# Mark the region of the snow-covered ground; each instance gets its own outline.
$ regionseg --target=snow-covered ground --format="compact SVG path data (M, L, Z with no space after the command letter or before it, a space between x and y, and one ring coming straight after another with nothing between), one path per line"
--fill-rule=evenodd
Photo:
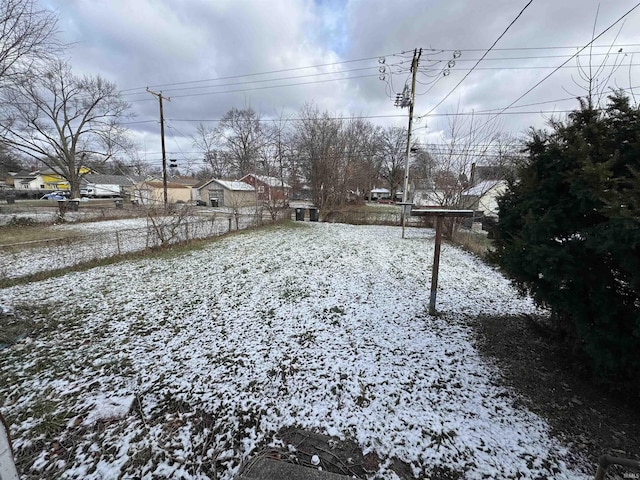
M42 282L0 290L0 302L36 323L36 334L0 352L0 409L9 420L20 467L32 475L48 478L98 479L111 478L232 479L242 461L283 427L294 425L332 435L353 437L366 452L375 451L383 460L377 478L394 478L388 459L395 457L410 464L417 478L428 478L432 467L450 466L468 478L587 478L568 451L552 437L544 421L521 407L514 394L497 385L498 371L482 359L474 347L466 318L481 314L507 315L534 312L531 299L521 298L499 273L456 247L442 245L437 318L426 314L433 247L433 231L408 228L407 239L401 240L399 228L304 223L228 237L191 253L119 263Z

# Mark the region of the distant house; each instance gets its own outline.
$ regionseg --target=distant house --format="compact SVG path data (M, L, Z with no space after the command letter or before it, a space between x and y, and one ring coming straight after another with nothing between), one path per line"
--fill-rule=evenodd
M375 188L370 191L369 199L372 201L385 200L391 200L391 191L385 188Z
M256 196L254 187L244 182L213 179L203 183L198 188L200 200L213 207L227 207L238 208L256 205Z
M188 177L171 177L169 180L171 183L183 185L190 189L191 201L199 200L198 192L197 187L203 183L202 181L194 178Z
M282 180L276 177L248 174L238 180L240 182L244 182L254 187L259 201L263 203L267 202L270 204L280 204L284 205L288 204L292 187Z
M478 211L482 211L485 216L498 217L498 207L497 198L505 192L507 187L507 182L504 180L483 180L463 191L461 197L464 208L472 209Z
M164 202L164 182L155 180L145 180L135 184L133 193L132 200L147 205L162 205ZM191 200L191 190L188 186L171 182L167 182L167 203L189 203Z
M42 180L45 186L44 188L48 190L69 190L70 188L69 182L59 173L55 170L51 168L46 168L39 171L42 177ZM85 169L80 173L87 173L90 169Z
M22 171L18 172L13 176L14 188L17 190L44 190L45 186L41 175L40 174L39 170L33 170L31 171Z
M59 173L54 169L48 168L38 170L24 171L19 172L13 176L14 182L14 187L18 190L70 190L69 182ZM91 171L85 167L80 167L80 174L86 174Z

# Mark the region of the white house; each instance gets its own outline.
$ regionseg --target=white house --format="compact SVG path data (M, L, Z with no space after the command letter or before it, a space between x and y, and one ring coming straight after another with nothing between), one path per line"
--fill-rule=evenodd
M483 212L485 216L489 216L498 217L498 207L497 198L505 192L507 187L507 182L504 180L484 180L462 192L462 202L465 207Z

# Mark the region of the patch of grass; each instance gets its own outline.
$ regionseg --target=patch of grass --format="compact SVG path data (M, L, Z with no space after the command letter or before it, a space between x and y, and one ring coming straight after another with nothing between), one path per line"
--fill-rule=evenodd
M31 321L27 320L22 320L14 317L0 318L0 350L3 345L9 345L13 344L25 336L27 336L32 331L33 325Z
M19 248L39 247L40 245L36 242L42 242L54 240L69 240L83 236L79 232L55 230L41 224L32 224L25 218L19 219L14 216L15 222L12 220L9 225L0 227L0 246L13 245L28 242L34 242L28 245L22 246Z
M453 234L451 240L453 243L474 254L484 259L491 248L492 243L486 234L460 230L456 230Z

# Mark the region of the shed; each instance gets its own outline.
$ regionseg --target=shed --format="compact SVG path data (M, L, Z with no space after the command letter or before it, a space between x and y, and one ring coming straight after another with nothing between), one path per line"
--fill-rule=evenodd
M215 179L211 179L200 186L199 191L200 199L213 207L225 207L238 208L256 205L255 188L247 183L238 181L232 181Z

